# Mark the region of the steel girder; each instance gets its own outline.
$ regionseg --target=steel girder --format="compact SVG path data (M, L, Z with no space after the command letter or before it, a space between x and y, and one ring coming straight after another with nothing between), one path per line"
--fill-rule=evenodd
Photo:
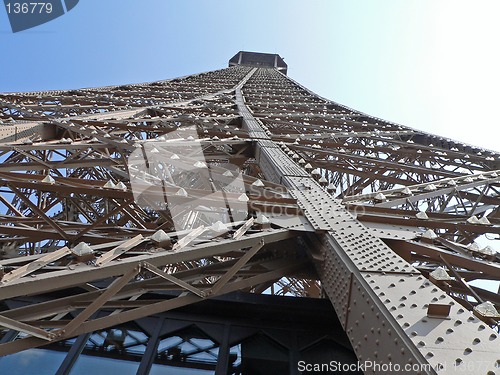
M393 361L410 365L421 364L421 373L425 362L434 365L427 371L452 372L464 361L463 355L468 355L470 360L487 364L486 368L493 369L498 365L498 357L493 342L498 336L491 330L479 339L478 332L486 326L476 317L468 317L469 324L462 326L462 314L466 311L443 291L431 285L415 268L398 256L375 235L362 225L337 201L321 186L330 183L321 170L304 178L305 169L300 168L300 161L294 161L294 153L285 145L278 147L269 143L270 137L262 121L257 120L258 110L246 104L242 94L247 91L237 87L237 102L249 134L262 138L257 141L259 162L267 178L284 184L297 199L306 216L317 230L327 231L322 240L322 261L317 264L323 287L330 298L360 360ZM247 76L245 83L251 89L265 87L269 81L284 81L281 87L286 87L287 79L276 72L265 74L253 72L253 76ZM447 304L450 311L437 322L428 319L436 319L429 311ZM488 342L490 349L472 350L473 342ZM456 336L449 336L455 330L461 330L462 341ZM443 345L428 345L421 337L434 343ZM406 297L407 288L411 288L411 298ZM492 171L493 184L496 180L496 173ZM445 317L453 321L445 325ZM467 184L477 177L468 177ZM409 299L412 303L410 307L404 302ZM457 275L458 279L466 286L465 282ZM480 179L489 182L487 176ZM451 357L455 357L451 368ZM380 192L369 195L376 197ZM290 95L295 88L289 88ZM453 273L452 266L446 263ZM266 153L273 155L265 158ZM438 297L432 293L441 293ZM490 229L488 233L497 232ZM445 330L448 336L445 340ZM483 302L478 295L479 302Z

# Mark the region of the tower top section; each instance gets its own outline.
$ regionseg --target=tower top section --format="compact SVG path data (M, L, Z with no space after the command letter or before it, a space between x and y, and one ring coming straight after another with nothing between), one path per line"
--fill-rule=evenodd
M229 60L229 66L242 65L258 67L273 67L277 69L286 75L287 73L287 65L281 57L277 54L273 54L253 52L244 51L240 51Z

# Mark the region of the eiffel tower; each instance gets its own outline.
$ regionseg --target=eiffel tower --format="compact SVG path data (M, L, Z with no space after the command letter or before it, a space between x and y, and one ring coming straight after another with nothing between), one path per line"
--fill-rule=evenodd
M403 372L417 374L500 374L498 329L500 297L485 287L487 280L500 281L500 266L494 240L500 239L500 154L370 116L319 96L287 76L287 65L279 55L240 51L230 59L228 68L157 82L64 91L0 94L0 297L0 366L23 369L23 358L46 373L77 374L92 366L93 373L116 371L141 374L273 374L330 373L324 365L338 365L344 373L387 374Z

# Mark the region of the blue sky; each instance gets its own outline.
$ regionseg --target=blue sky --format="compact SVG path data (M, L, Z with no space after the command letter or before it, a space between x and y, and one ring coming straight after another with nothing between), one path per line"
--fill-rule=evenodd
M392 121L499 151L500 120L495 116L500 78L499 24L500 2L493 0L464 1L456 0L323 0L296 1L266 0L80 0L80 4L64 16L33 29L12 35L5 10L0 8L0 38L2 50L0 84L0 92L53 89L65 89L158 80L225 67L229 58L240 50L280 53L289 65L290 76L319 94L367 113Z

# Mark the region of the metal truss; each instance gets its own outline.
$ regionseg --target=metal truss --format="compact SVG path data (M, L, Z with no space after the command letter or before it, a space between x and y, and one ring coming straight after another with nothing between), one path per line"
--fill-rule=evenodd
M253 371L265 372L268 365L264 359L278 360L281 373L287 373L289 367L296 367L296 358L311 359L318 352L328 353L331 357L356 366L356 357L349 349L349 342L338 321L330 317L335 313L327 300L306 298L285 298L245 293L233 293L227 296L203 301L198 304L134 321L117 325L110 329L105 329L82 335L75 339L58 341L47 345L52 351L66 353L63 362L52 365L55 374L66 374L78 369L77 363L82 354L88 358L97 357L127 362L130 370L137 369L137 374L149 374L152 367L169 367L170 371L177 369L205 370L220 373L243 373ZM258 362L244 355L248 349L256 346L267 349L262 351ZM289 361L275 358L287 351L291 352ZM287 317L283 319L283 308L287 309Z
M65 340L239 290L251 292L329 298L359 360L433 365L420 373L451 373L470 361L481 361L492 374L500 361L497 341L500 300L496 294L468 283L473 280L500 280L499 260L493 243L500 238L500 154L375 118L316 95L276 69L249 64L165 81L81 90L0 94L0 243L2 274L0 294L3 301L0 325L5 328L0 353L4 355ZM133 191L134 152L151 147L175 160L175 153L158 146L166 139L187 148L195 142L198 147L174 163L194 164L202 156L211 175L206 181L184 176L190 187L170 181L147 196L155 202L168 202L168 209L138 200ZM244 193L227 189L226 178L234 176L234 165L241 171ZM241 220L231 221L229 205L244 202L249 213ZM205 196L206 210L200 213L190 202ZM209 212L219 212L226 220L213 224ZM195 129L198 139L190 139L188 129ZM155 173L159 176L166 170L156 165Z

